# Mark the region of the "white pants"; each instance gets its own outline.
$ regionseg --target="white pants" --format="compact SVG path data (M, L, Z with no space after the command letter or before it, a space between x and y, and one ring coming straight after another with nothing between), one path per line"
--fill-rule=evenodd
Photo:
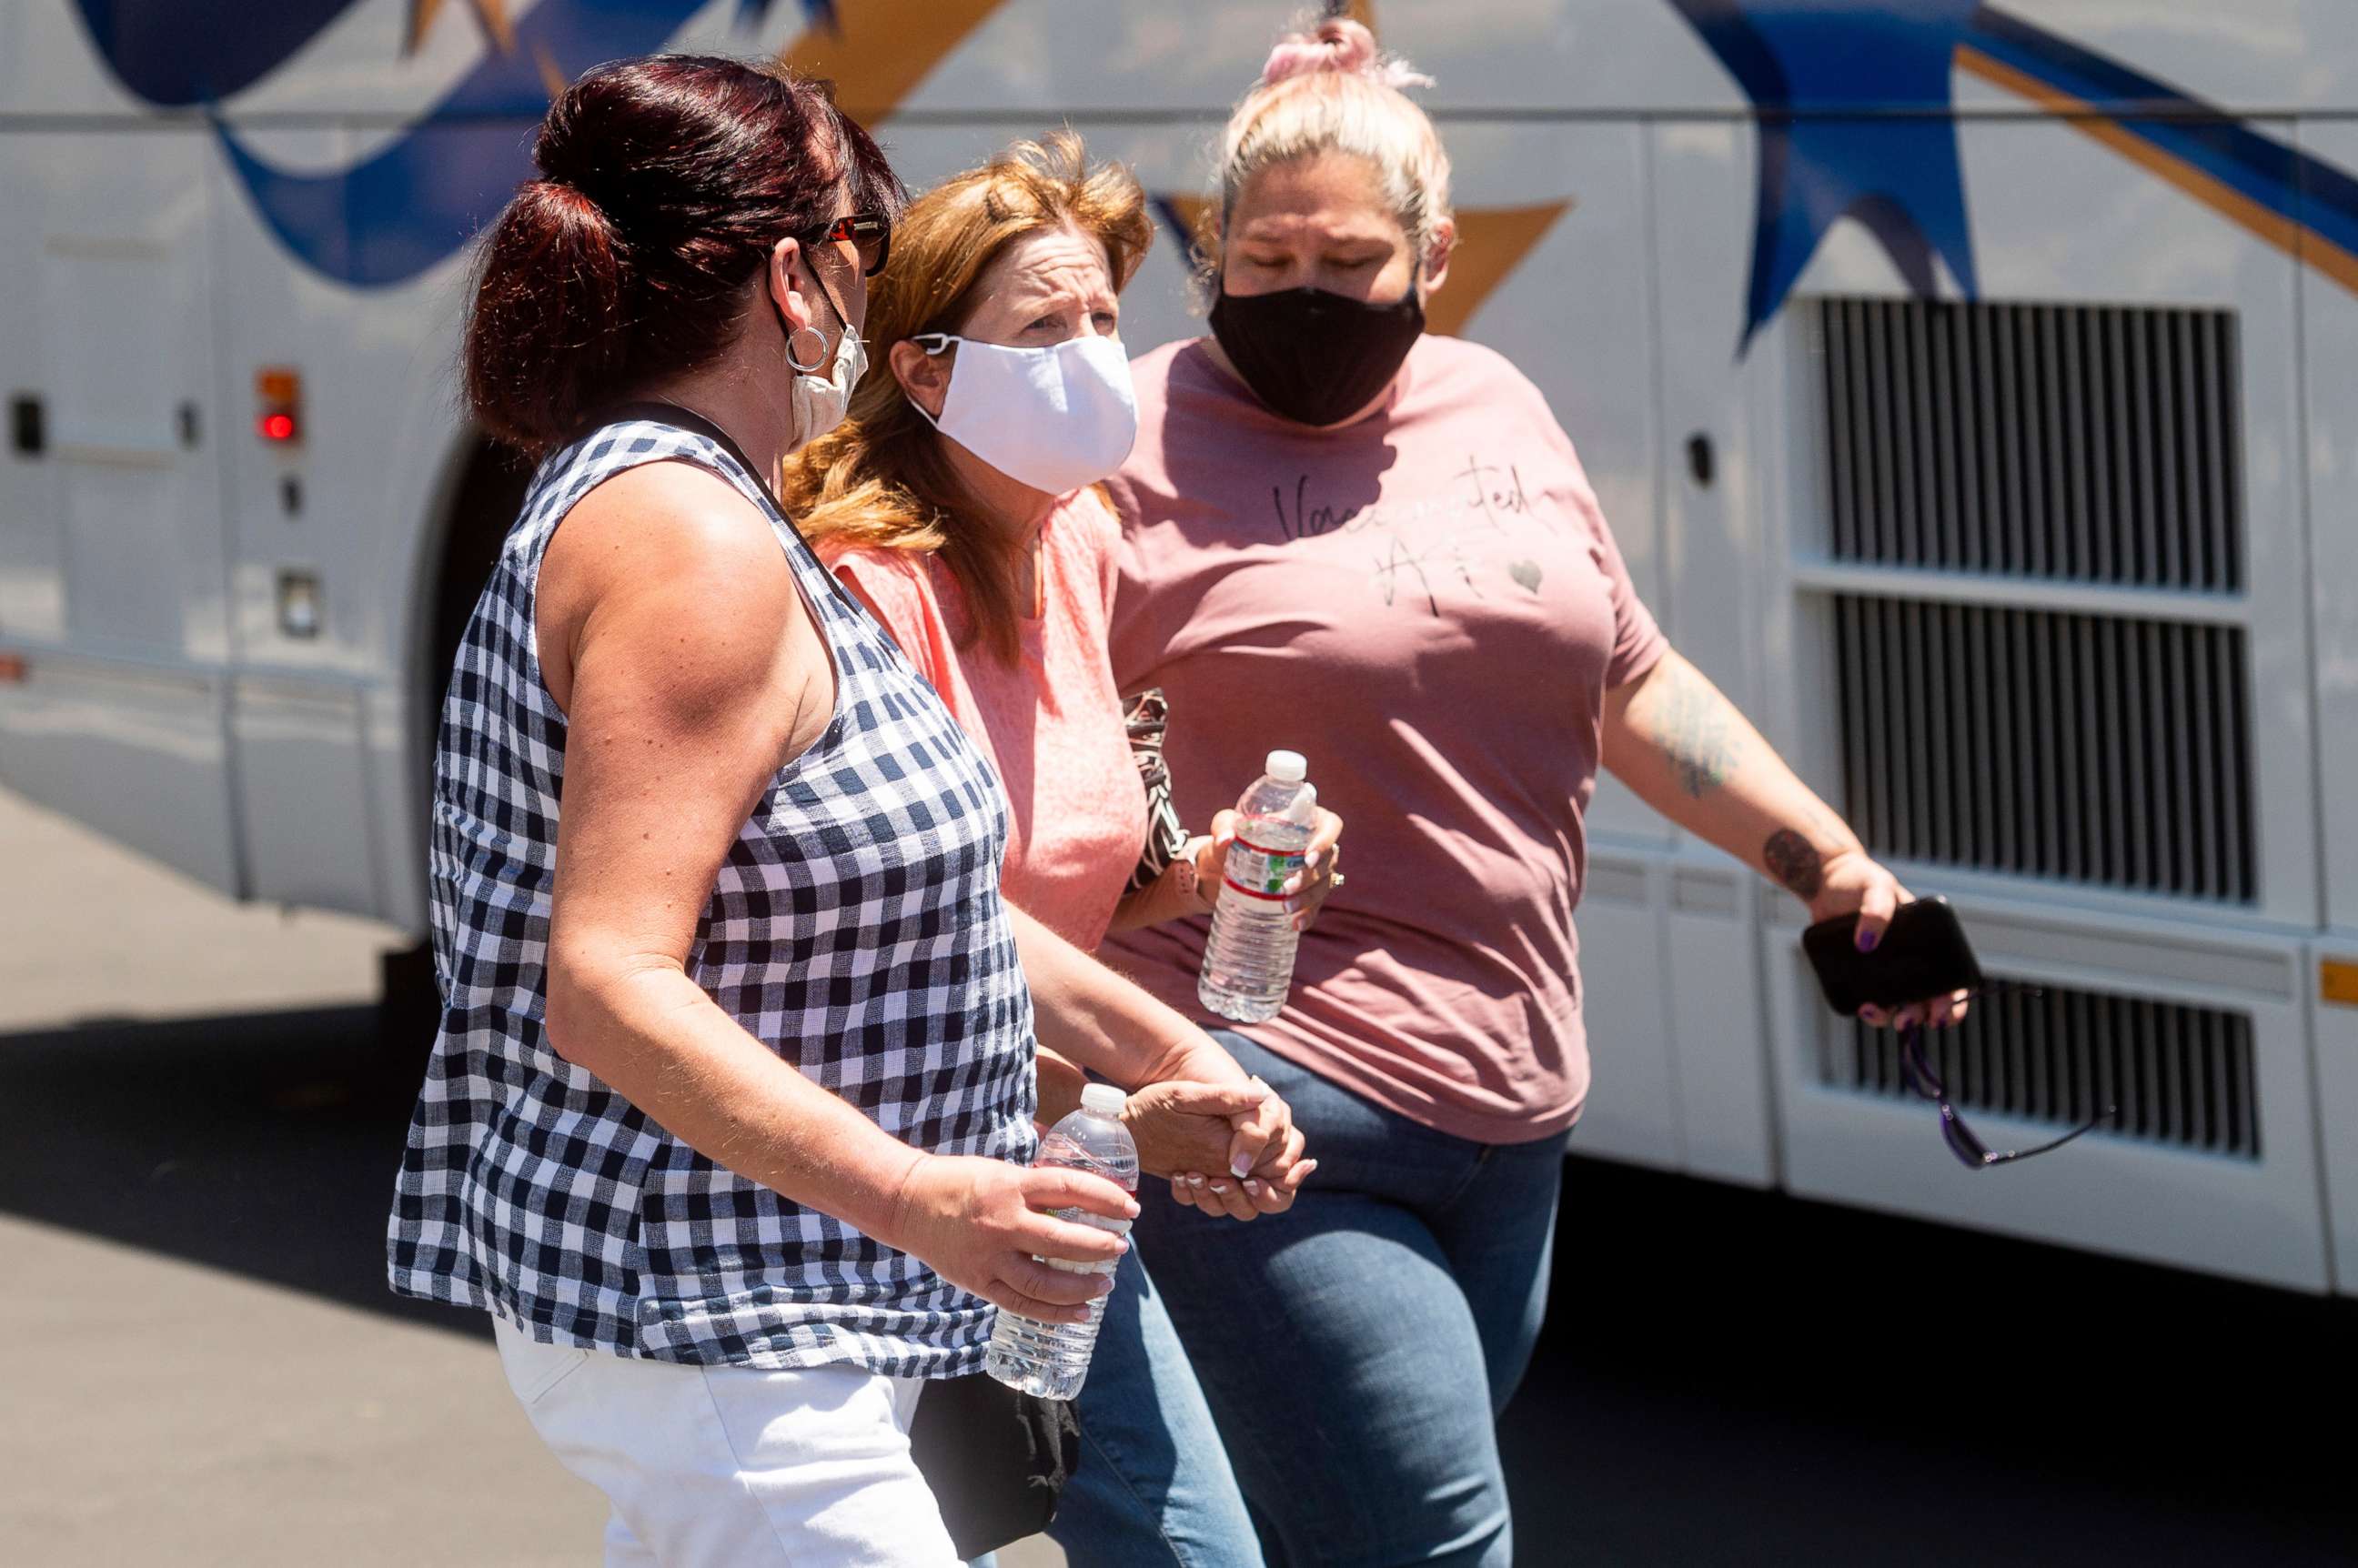
M838 1366L784 1371L685 1366L540 1344L502 1318L494 1328L506 1377L538 1433L568 1469L604 1492L612 1505L604 1541L607 1568L957 1568L958 1562L930 1491L912 1460L907 1433L924 1383Z

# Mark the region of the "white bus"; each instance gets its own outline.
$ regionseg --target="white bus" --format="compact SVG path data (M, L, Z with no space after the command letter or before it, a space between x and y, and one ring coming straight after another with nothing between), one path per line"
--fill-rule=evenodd
M1578 443L1646 597L1670 630L1918 891L1952 897L1993 972L2047 989L1985 1006L1953 1047L1952 1085L1987 1133L2028 1141L2109 1103L2119 1118L2062 1155L1977 1176L1953 1163L1882 1042L1827 1015L1798 956L1799 908L1607 785L1598 798L1583 930L1597 1080L1581 1152L2307 1289L2358 1293L2358 834L2333 829L2358 752L2358 13L2311 0L1377 0L1353 7L1424 69L1455 161L1464 244L1433 323L1500 346L1540 383ZM434 716L454 641L524 481L466 425L452 378L470 240L525 171L528 136L553 87L595 60L675 47L777 54L833 78L915 186L1060 121L1137 168L1171 221L1125 312L1134 350L1188 331L1179 229L1201 186L1210 135L1289 10L1271 0L11 0L0 17L0 780L223 890L424 926L424 798Z

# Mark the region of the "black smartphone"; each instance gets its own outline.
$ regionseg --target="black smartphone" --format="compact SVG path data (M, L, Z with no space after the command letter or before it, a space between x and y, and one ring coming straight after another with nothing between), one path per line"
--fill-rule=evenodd
M1814 968L1829 1006L1841 1016L1854 1016L1863 1004L1894 1008L1935 996L1980 988L1985 979L1956 914L1944 898L1918 899L1898 907L1874 951L1861 952L1855 944L1856 914L1840 916L1808 926L1802 936L1803 950Z

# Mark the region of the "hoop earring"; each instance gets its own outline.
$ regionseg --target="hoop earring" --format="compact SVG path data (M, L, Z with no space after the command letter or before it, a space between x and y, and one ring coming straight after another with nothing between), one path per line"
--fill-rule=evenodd
M826 342L823 333L814 327L806 326L789 332L785 352L790 366L799 373L809 374L819 371L825 362ZM806 364L796 354L796 341L806 333L816 341L817 346L811 352L811 362Z

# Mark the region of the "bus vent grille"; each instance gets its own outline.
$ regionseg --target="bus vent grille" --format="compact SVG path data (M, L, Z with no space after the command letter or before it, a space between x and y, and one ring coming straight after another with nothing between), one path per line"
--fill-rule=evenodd
M1840 724L1849 819L1877 854L2007 873L2224 902L2252 902L2256 883L2243 629L2158 620L1835 594L1831 601L1842 706Z
M1926 1035L1927 1058L1960 1110L2007 1115L2058 1127L2075 1125L2115 1106L2118 1114L2100 1130L2139 1141L2255 1160L2261 1150L2251 1023L2245 1014L2061 987L2029 992L2010 989L1978 1000L1963 1024ZM1851 1022L1832 1030L1821 1077L1829 1087L1917 1101L1904 1076L1897 1033ZM1929 1120L1937 1116L1930 1101L1922 1101Z
M2231 591L2240 587L2240 492L2235 320L2231 311L1830 298L1820 303L1830 456L1831 552L1836 560L2117 585Z

